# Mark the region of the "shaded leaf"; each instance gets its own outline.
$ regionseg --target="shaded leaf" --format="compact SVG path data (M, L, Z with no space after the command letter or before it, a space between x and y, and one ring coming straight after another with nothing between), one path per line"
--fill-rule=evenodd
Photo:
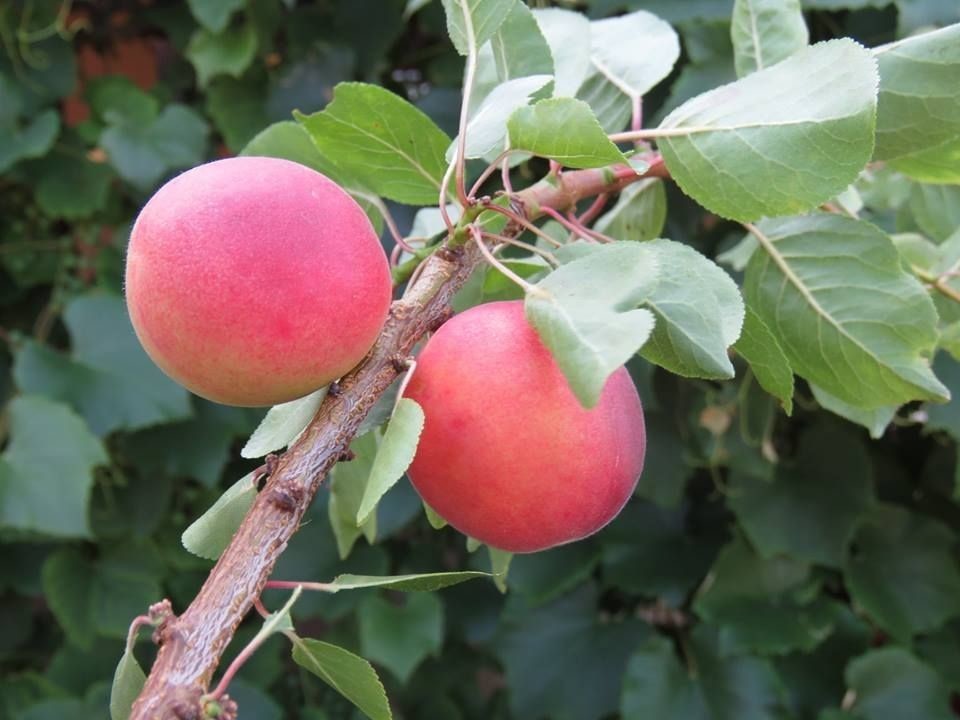
M846 673L847 683L855 694L851 714L853 718L865 720L900 720L906 717L922 717L926 720L950 720L955 717L950 708L950 696L949 689L931 668L904 649L896 646L871 651L851 662Z
M477 49L494 35L512 9L516 0L442 0L447 20L447 30L453 44L459 54L466 56L471 48Z
M654 177L629 184L621 193L616 204L596 221L594 229L619 240L644 241L659 237L664 227L667 211L666 195L663 182Z
M749 364L758 382L762 388L779 399L787 415L792 414L793 404L794 380L792 368L777 339L756 312L746 307L743 326L740 337L733 347Z
M193 65L197 73L199 86L205 87L213 77L227 75L238 77L248 68L254 59L257 49L257 34L252 24L245 23L235 27L227 28L216 34L204 29L198 30L193 36L185 51L185 55Z
M428 655L436 654L442 645L443 633L443 605L434 593L416 593L406 596L403 606L396 606L379 596L369 596L361 603L357 615L362 653L388 669L404 684L408 681L413 672Z
M389 720L392 716L385 691L375 670L366 660L338 646L309 638L305 639L294 636L291 639L293 643L293 658L296 663L321 679L351 702L372 720Z
M204 513L183 532L182 541L184 547L197 556L211 560L217 560L232 538L255 499L258 492L253 483L253 473L243 477L233 485Z
M737 75L741 77L776 64L806 46L808 42L808 33L799 0L736 0L732 16L731 33L734 50Z

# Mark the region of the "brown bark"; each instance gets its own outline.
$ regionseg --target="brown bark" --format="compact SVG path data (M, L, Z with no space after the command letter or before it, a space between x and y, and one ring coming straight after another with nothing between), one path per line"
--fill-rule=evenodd
M396 360L409 355L417 341L449 317L450 300L481 260L477 247L470 243L453 249L445 247L431 255L416 282L403 298L394 302L380 338L364 361L339 382L339 391L329 393L308 428L283 456L231 541L190 606L178 617L171 617L159 631L160 650L145 685L132 710L131 720L192 720L200 717L200 697L206 692L223 653L237 627L260 594L278 558L293 535L322 480L345 451L365 416L403 368ZM539 215L539 207L569 208L576 200L618 190L639 177L624 167L567 172L549 184L542 183L517 193L518 204L530 221ZM504 234L518 235L518 228L507 227ZM647 175L660 175L659 167Z

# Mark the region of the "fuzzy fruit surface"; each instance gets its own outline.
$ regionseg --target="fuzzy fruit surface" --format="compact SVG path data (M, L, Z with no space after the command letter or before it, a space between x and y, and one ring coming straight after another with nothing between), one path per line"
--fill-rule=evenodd
M365 213L341 187L310 168L285 160L260 157L236 157L201 165L170 180L150 199L135 222L128 247L125 285L128 308L137 335L149 355L165 373L198 395L220 403L244 406L272 405L298 398L345 374L368 353L386 319L392 292L389 268L384 251Z
M609 377L597 406L589 410L580 405L550 353L525 318L522 301L488 303L470 309L446 322L423 349L405 395L419 403L425 412L425 425L409 475L422 498L456 529L494 547L513 552L533 552L583 538L599 530L619 513L636 486L644 461L646 438L642 404L630 376L622 366Z

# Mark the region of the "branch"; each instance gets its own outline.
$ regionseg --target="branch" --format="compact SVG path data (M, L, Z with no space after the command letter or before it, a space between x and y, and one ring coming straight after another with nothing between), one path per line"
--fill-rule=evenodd
M200 701L236 629L260 595L277 560L297 528L321 482L347 448L365 416L398 375L397 357L407 357L420 339L448 319L452 297L482 260L478 246L467 241L470 233L465 228L426 260L421 274L403 298L394 302L382 333L364 361L340 381L337 392L329 392L307 429L283 456L193 602L180 617L169 618L158 634L160 649L147 681L131 712L130 720L194 720L200 717ZM543 206L564 210L580 199L619 190L642 177L626 166L568 172L550 183L542 182L515 194L514 198L526 221L538 218ZM509 238L520 234L523 228L511 223L502 233ZM655 162L646 175L661 175L663 167Z

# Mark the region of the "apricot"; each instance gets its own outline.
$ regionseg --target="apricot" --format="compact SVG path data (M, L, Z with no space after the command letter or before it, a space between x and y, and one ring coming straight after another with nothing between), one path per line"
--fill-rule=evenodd
M246 406L272 405L298 398L342 376L362 359L374 343L386 319L393 289L385 253L366 214L342 188L320 173L291 161L262 157L237 157L212 162L184 172L161 187L141 211L132 230L127 253L126 296L132 324L146 352L166 374L199 396L224 404Z
M423 348L405 395L422 405L426 423L408 476L424 501L456 529L491 546L513 552L534 552L583 538L599 530L617 515L633 492L643 467L646 439L641 400L625 367L609 376L598 404L589 411L580 405L551 354L525 318L522 301L489 303L471 308L444 324Z

